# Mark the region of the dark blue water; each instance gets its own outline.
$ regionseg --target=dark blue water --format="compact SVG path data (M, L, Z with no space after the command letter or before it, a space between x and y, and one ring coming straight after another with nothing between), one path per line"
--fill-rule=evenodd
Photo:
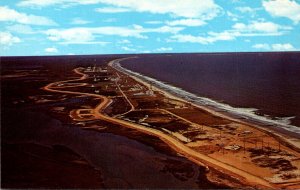
M275 117L287 117L296 116L290 120L292 125L300 126L300 52L286 52L284 53L229 53L207 54L167 54L148 55L140 56L135 59L129 59L121 63L124 67L134 71L168 83L200 96L210 98L219 102L225 103L235 107L248 108L257 108L256 114L263 115L276 119Z

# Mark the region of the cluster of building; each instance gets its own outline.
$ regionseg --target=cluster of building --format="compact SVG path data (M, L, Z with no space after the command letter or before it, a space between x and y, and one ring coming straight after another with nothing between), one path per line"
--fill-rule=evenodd
M106 67L105 69L104 69L100 67L92 66L94 67L89 66L85 71L86 72L97 72L106 73L107 71Z

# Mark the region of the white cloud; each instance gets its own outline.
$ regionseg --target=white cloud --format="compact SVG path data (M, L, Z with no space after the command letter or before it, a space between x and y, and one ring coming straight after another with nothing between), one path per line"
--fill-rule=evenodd
M160 21L147 21L144 23L149 24L162 24L164 22Z
M78 44L88 42L90 42L94 40L94 37L92 33L84 28L75 28L71 29L61 30L56 29L52 29L45 31L46 35L48 35L48 39L52 41L63 41L71 43Z
M241 7L236 7L235 9L242 13L242 15L248 14L249 16L253 18L254 17L257 15L257 11L263 9L261 8L253 8L245 6Z
M7 26L6 29L12 32L20 33L25 34L33 34L37 32L35 31L28 25L19 24L15 24L13 25Z
M144 0L134 1L136 0L113 0L115 1L107 0L101 0L102 3L104 3L120 7L124 7L139 12L148 12L156 14L170 14L182 17L191 18L202 18L211 19L215 17L219 13L220 7L215 4L213 0L201 0L203 1L195 0L166 0L162 1Z
M130 10L126 8L112 7L102 7L104 8L99 8L95 9L96 12L103 13L118 13L129 12Z
M60 42L60 44L67 44L65 45L72 44L97 44L103 46L108 45L106 44L110 44L110 42L102 41L73 41L75 42L71 41L63 41L65 42Z
M76 25L84 25L92 22L79 18L73 18L71 22L71 24Z
M96 40L93 34L93 32L85 28L71 28L73 29L59 30L55 29L51 29L46 31L45 34L48 35L48 39L52 41L57 41L61 43L62 44L96 44L105 45L109 43L110 42L98 41Z
M139 52L144 53L159 52L168 52L173 50L173 48L171 47L162 47L155 49L151 51L149 50L142 50ZM137 52L138 50L134 48L126 46L122 46L121 49L122 49L129 52ZM143 47L139 46L137 47L141 48Z
M146 29L145 28L144 32L149 32L164 33L171 33L175 34L179 32L185 28L181 27L174 27L166 26L162 26L162 27Z
M124 37L130 37L141 38L145 39L148 37L142 34L147 33L171 33L175 34L183 29L182 27L176 27L164 26L156 28L145 28L139 25L134 25L130 27L117 27L113 26L99 27L81 27L66 29L50 29L44 32L48 37L49 40L54 41L60 41L64 43L82 44L91 43L95 43L95 35L114 35Z
M237 37L248 36L248 37L255 36L276 36L284 34L286 32L292 28L284 26L283 26L270 22L260 22L254 21L247 25L243 23L237 23L233 25L231 30L226 30L222 32L209 32L204 36L203 34L202 36L184 35L180 34L171 36L171 38L167 40L173 42L187 42L194 43L209 44L213 43L217 41L228 41L236 39Z
M269 50L270 49L270 45L265 43L261 44L256 44L252 46L252 47L256 49Z
M143 53L154 53L157 52L155 53L164 52L169 52L173 50L173 48L171 47L159 47L161 48L157 48L153 50L144 50L140 52Z
M237 32L231 32L225 31L223 32L218 33L214 32L209 32L207 36L200 36L184 35L178 34L180 35L175 35L171 36L171 40L168 41L170 41L183 42L197 43L204 44L208 44L213 43L217 41L226 41L235 39L235 36L237 36L240 34Z
M23 24L38 25L57 25L54 21L48 18L40 16L30 15L23 13L17 12L17 11L4 6L1 6L0 9L0 21L16 22L17 23Z
M121 40L117 43L124 44L130 44L131 42L129 40L125 39Z
M129 28L125 27L121 27L107 26L107 27L89 28L88 31L89 29L92 33L106 35L115 35L125 37L129 37L144 38L148 38L140 33L142 33L142 28L138 28L137 26Z
M242 13L251 13L255 12L255 9L248 7L236 7L236 10L240 11Z
M141 53L151 53L151 51L149 50L145 50L141 51Z
M290 43L287 43L283 44L272 44L272 49L276 51L288 51L295 50L295 48Z
M238 21L240 17L240 16L229 11L226 12L226 13L229 18L233 21Z
M126 46L124 46L120 48L126 51L132 52L136 52L137 50L133 48L130 48Z
M296 49L289 43L281 44L278 43L276 44L270 44L272 45L264 43L262 44L256 44L252 46L253 48L258 49L265 50L280 51L291 51Z
M44 7L52 5L59 4L67 3L69 1L67 0L22 0L24 1L20 1L17 5L19 6L30 7Z
M200 36L194 36L187 34L189 35L185 35L180 34L176 35L171 36L171 40L168 41L172 41L171 42L175 40L177 42L185 42L196 43L207 44L209 43L207 38Z
M149 12L155 14L169 14L181 17L192 18L200 18L209 20L217 16L221 9L218 5L214 3L214 0L165 0L161 1L145 0L80 0L82 1L74 0L24 0L17 4L20 6L33 7L43 7L47 6L56 5L68 6L82 4L93 4L102 3L120 8L124 8L129 9L132 11L141 12Z
M158 48L153 51L160 52L171 51L174 49L171 47L160 47L162 48Z
M179 20L167 21L166 24L172 26L180 25L185 26L201 26L206 24L206 22L200 19L181 19Z
M274 34L278 34L284 31L292 29L291 27L283 26L277 24L272 22L266 22L252 21L251 23L247 25L243 23L237 23L232 26L232 28L237 30L240 31L249 32L260 32Z
M45 51L45 52L50 53L57 53L58 52L57 48L53 47L48 47L50 48L46 48Z
M208 32L209 36L207 39L210 43L217 41L226 41L235 39L235 37L241 35L239 32L235 31L225 31L221 32Z
M21 42L20 38L17 37L12 35L10 32L1 32L0 30L0 43L2 47L9 46L13 45L13 44Z
M300 4L293 0L271 0L273 1L268 0L264 0L262 3L263 6L266 11L270 14L275 17L284 17L288 18L292 20L297 24L300 20Z

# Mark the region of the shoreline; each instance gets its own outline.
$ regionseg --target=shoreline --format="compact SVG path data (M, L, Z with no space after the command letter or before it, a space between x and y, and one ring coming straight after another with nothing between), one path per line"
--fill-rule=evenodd
M117 62L117 58L89 65L75 65L65 68L64 75L57 76L62 71L40 69L34 76L39 77L46 72L45 78L35 78L31 76L14 80L13 84L28 79L28 85L16 91L7 83L5 87L10 94L16 97L16 101L11 101L7 95L5 106L13 108L6 113L7 124L5 128L27 135L23 138L30 140L35 139L65 145L81 155L90 163L97 165L98 158L101 158L99 164L107 167L107 171L115 170L118 177L117 183L123 181L127 184L132 184L131 188L139 188L139 178L148 180L149 184L141 183L147 187L156 187L160 184L166 185L170 183L174 185L170 177L158 177L166 174L171 175L183 183L195 179L197 187L213 185L219 185L234 188L299 188L300 182L300 153L293 150L280 142L272 136L251 126L223 118L214 115L220 114L224 117L229 113L216 110L211 106L201 103L209 112L195 104L187 103L191 99L179 90L171 86L165 85L155 87L151 80L147 81L143 76L137 77L116 69L106 64ZM114 138L101 139L106 143L101 143L100 139L94 137L102 136L108 133L120 136L115 141L120 152L116 154L106 149L109 145L115 152L115 145L111 143ZM177 157L194 166L196 170L191 170L186 164L182 164L166 158L166 154ZM148 149L162 153L160 168L155 165L158 157ZM126 146L120 145L123 136L133 141ZM142 152L147 151L149 160L146 155L140 154L134 147L138 142ZM114 162L118 164L107 164L115 160L116 155L125 155L124 159ZM27 113L28 108L32 109L35 120L34 124ZM157 173L145 171L141 169L148 167L158 169ZM111 179L110 175L101 172L103 179ZM22 89L25 95L20 97L17 93ZM96 160L90 159L84 154L95 156ZM20 167L15 163L16 168L10 171L17 172ZM28 90L36 84L42 84L37 88ZM132 177L134 183L127 183L130 176ZM20 124L25 127L25 131L18 128ZM14 69L10 73L17 73L19 69ZM18 116L14 114L16 112L24 113ZM15 137L23 137L17 133ZM127 155L132 150L132 156ZM89 181L87 174L85 180ZM13 133L8 132L8 137ZM204 183L207 178L209 183ZM40 124L46 127L40 128ZM32 179L32 183L37 181Z
M103 112L107 107L111 99L103 95L93 93L73 91L57 89L53 85L59 83L57 82L55 83L51 83L44 87L43 89L47 91L78 95L83 95L101 99L101 101L95 108L91 109L94 118L110 122L114 124L118 124L125 127L134 129L143 132L143 133L155 136L159 138L172 148L185 157L191 161L200 165L205 166L216 169L227 176L238 180L243 184L257 187L270 188L276 188L277 184L270 181L261 176L254 172L249 172L247 169L236 166L235 164L230 162L228 163L216 158L216 157L201 153L191 147L186 145L176 138L157 129L153 128L146 127L137 123L130 122L117 118L109 116ZM83 76L78 79L74 79L73 81L84 80L86 76L86 74L78 70L79 68L75 69L76 74L79 74ZM141 81L137 81L132 76L125 73L126 76L133 79L136 82L141 83ZM115 62L121 59L117 59L109 62L109 67ZM169 98L174 96L163 93L162 95ZM119 71L113 67L111 67L115 72L119 72L123 74L121 71Z
M187 146L178 140L171 136L157 129L149 128L142 125L111 117L103 113L103 110L109 105L110 99L105 96L98 94L80 92L76 92L65 90L52 89L53 85L59 83L57 82L53 82L42 88L47 91L68 94L80 95L84 95L101 99L101 101L93 110L95 118L110 122L115 124L119 124L125 127L137 130L147 134L155 136L159 138L173 149L191 161L201 166L208 167L208 166L216 169L220 172L225 174L231 178L238 179L241 184L253 186L258 186L264 188L275 188L276 184L271 183L266 180L265 179L229 164L220 161L204 154L198 152ZM83 75L78 79L74 79L74 81L84 80L87 75L81 72L77 69L74 70L78 74ZM60 81L61 82L65 81Z
M157 80L150 77L148 77L125 68L120 65L121 61L128 59L137 58L135 57L129 57L110 61L108 65L121 72L129 76L138 82L143 84L148 87L151 86L154 91L162 92L166 97L187 103L208 112L213 115L221 117L226 119L253 127L274 137L282 143L290 148L295 150L299 152L300 150L300 144L299 135L280 127L273 127L272 125L250 118L244 118L243 115L240 115L233 113L217 110L219 109L208 105L200 105L196 103L188 101L182 97L179 97L166 90L162 88L154 82L150 83L151 82L146 79L142 77L146 77L155 81ZM162 81L157 81L160 82ZM178 87L173 87L176 88Z

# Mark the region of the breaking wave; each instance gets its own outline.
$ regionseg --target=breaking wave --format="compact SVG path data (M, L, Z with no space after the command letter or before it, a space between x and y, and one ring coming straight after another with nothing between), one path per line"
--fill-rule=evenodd
M232 114L240 119L246 119L254 121L275 127L279 127L291 132L295 133L300 134L300 128L291 124L291 119L295 118L295 116L285 117L275 117L271 118L270 116L266 115L258 115L255 113L259 110L255 108L243 108L233 107L228 104L218 102L209 98L204 97L200 97L196 95L186 91L178 87L176 87L161 81L155 79L127 69L121 66L119 62L126 59L115 60L111 65L118 70L126 73L136 77L171 94L183 99L187 101L201 106L205 106L210 107L214 109L218 112L226 112Z

